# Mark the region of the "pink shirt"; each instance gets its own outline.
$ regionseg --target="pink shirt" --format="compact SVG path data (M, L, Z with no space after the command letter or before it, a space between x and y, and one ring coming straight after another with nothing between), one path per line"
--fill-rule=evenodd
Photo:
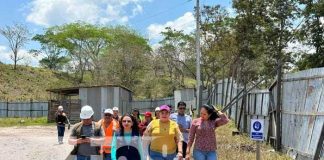
M195 143L194 148L203 151L214 151L217 149L216 142L216 138L215 129L220 126L227 124L229 120L225 114L221 114L219 119L213 120L214 121L210 120L207 121L200 118L194 119L191 126L189 134L189 140L188 144L193 144L195 138Z

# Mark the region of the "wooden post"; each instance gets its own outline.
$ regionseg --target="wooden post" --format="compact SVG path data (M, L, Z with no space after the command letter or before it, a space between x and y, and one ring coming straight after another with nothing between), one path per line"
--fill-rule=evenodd
M9 117L9 113L8 115L9 109L9 102L7 97L6 110L6 117Z
M243 106L243 132L247 131L247 122L248 124L247 119L247 112L246 114L247 108L246 110L247 104L246 106L247 102L246 104L247 96L247 88L245 83L244 85L244 92L242 96L243 99L242 99L244 102L242 108Z
M276 112L276 144L276 150L279 151L281 150L281 93L282 83L281 85L282 77L282 73L281 68L282 68L281 64L281 60L279 59L278 63L279 67L277 73L277 95Z
M33 99L30 99L30 118L32 118L32 109L33 103Z
M324 149L324 123L322 126L322 130L320 136L317 146L317 148L314 156L314 160L320 160L321 152L323 152L324 152L323 147ZM324 154L324 153L321 153L323 154Z
M231 77L231 85L230 89L231 87L230 92L230 102L232 100L233 92L233 74ZM229 117L231 117L232 113L232 106L229 110Z
M221 102L222 108L224 108L225 107L224 100L225 84L225 77L224 73L225 75L224 71L225 73L225 69L223 66L222 73L222 95L221 99L222 97Z
M256 157L256 160L261 160L261 152L260 141L255 142L257 143Z

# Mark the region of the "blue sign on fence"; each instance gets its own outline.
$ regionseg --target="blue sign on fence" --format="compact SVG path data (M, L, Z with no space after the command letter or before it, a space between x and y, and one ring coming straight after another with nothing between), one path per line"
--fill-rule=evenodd
M264 137L263 129L264 127L264 119L251 119L251 132L250 136L252 140L261 141L263 141Z

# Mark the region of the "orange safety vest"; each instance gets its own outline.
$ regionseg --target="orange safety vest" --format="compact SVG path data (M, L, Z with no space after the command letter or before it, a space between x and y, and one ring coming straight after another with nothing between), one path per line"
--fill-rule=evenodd
M111 123L110 123L108 127L104 125L104 120L102 120L102 125L104 128L105 133L105 137L104 144L102 146L102 151L100 152L105 153L111 153L111 145L113 136L115 131L119 129L119 125L117 121L113 119Z

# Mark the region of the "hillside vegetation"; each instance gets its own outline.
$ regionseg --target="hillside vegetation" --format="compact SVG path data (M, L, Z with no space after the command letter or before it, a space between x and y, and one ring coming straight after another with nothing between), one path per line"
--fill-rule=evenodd
M13 70L13 66L11 65L0 64L0 100L2 101L6 100L13 101L23 101L32 99L37 100L47 100L49 96L45 89L60 87L67 87L73 85L70 77L66 73L60 72L56 72L51 70L40 68L31 67L25 66L18 66L16 70Z
M49 69L37 67L22 66L18 66L16 70L13 70L13 65L0 64L0 101L28 101L32 99L36 101L48 100L49 94L45 89L58 88L79 86L94 85L101 85L96 83L92 80L91 75L87 73L85 75L84 82L81 84L76 84L74 79L73 74L69 74L61 71L54 71ZM140 80L139 83L134 86L133 90L135 99L158 98L173 96L171 87L169 82L166 77L155 78L149 77ZM188 87L194 87L195 83L194 79L186 78L185 81L185 85ZM105 84L111 84L108 80Z

